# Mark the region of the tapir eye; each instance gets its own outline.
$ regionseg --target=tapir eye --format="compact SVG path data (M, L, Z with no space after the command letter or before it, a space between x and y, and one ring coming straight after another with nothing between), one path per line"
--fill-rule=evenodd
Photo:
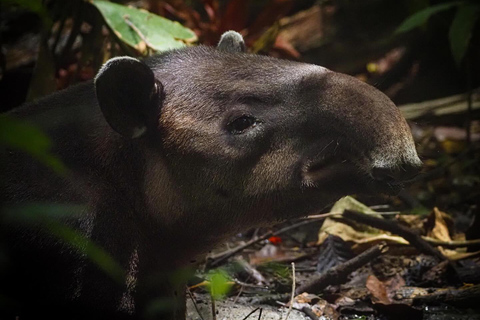
M248 128L255 127L257 123L257 119L251 116L247 115L243 115L239 117L228 123L227 126L228 131L232 134L241 134L245 132Z

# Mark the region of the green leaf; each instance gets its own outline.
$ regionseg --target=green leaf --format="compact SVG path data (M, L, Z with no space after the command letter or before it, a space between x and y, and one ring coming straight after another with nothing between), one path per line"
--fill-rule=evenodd
M480 4L468 4L459 7L455 15L449 30L449 38L452 54L457 65L461 65L460 64L468 48L469 44L472 34L473 29L479 17L480 9Z
M31 203L27 204L3 206L1 214L2 222L11 226L21 224L39 226L48 234L56 237L83 254L113 279L120 283L124 281L125 273L121 266L104 250L78 231L70 227L64 222L73 217L84 214L86 207L81 205L59 204L37 203Z
M33 157L52 169L59 174L65 174L67 170L63 163L54 155L50 152L51 144L50 139L40 130L36 127L27 123L7 115L2 115L0 118L0 146L5 146L25 152L29 154Z
M191 30L182 26L179 22L174 22L146 11L113 3L111 2L95 0L93 4L100 12L108 25L118 38L124 42L142 53L146 52L148 47L157 51L164 51L185 46L185 43L190 43L197 40L195 33Z
M119 283L123 283L125 279L125 273L121 266L104 250L79 232L59 222L53 220L48 223L48 229L52 235L57 237L83 254L114 280Z
M213 271L209 278L210 278L210 292L212 296L214 299L218 299L222 297L228 293L231 287L230 280L226 272L222 270L218 269Z
M68 219L82 214L85 210L85 206L79 205L44 203L29 203L27 204L12 205L4 206L2 213L2 217L6 223L36 224L50 220L55 220Z
M447 10L455 6L460 6L463 2L448 2L450 3L445 3L428 7L422 10L417 12L406 19L403 22L395 31L396 34L401 33L409 31L424 24L431 16L439 12Z

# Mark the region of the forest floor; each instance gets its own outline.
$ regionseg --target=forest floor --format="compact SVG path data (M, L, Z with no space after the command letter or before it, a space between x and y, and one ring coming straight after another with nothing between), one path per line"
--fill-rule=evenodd
M410 123L425 169L415 182L395 197L346 197L337 202L328 213L283 223L269 228L261 228L239 235L210 255L199 274L198 284L189 289L189 319L427 319L431 320L460 319L480 319L480 169L480 135L478 131L479 121L470 121L471 132L467 132L461 125L478 111L479 100L478 94L473 97L473 111L468 115L465 111L467 104L464 95L400 107ZM220 271L231 285L227 295L211 304L213 300L204 288L208 286L210 277Z

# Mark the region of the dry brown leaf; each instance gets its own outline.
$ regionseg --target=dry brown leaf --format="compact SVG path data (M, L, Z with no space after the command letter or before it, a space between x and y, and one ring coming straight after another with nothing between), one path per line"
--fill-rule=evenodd
M387 305L394 303L395 301L393 300L397 290L405 286L405 281L399 274L383 282L373 275L368 276L366 283L366 287L367 287L374 298L374 303L381 303Z
M374 299L372 299L374 303L378 303L379 302L387 305L390 304L390 300L387 295L387 292L385 286L377 277L373 275L369 275L366 282L366 286L372 295Z
M400 214L395 217L397 221L408 226L412 229L418 231L422 231L424 228L424 224L422 216L418 215L416 215Z
M472 252L460 252L456 250L445 249L441 247L437 247L443 255L447 257L451 260L456 260L454 261L470 258L476 257L480 256L480 251Z
M448 227L446 221L444 217L449 215L445 214L447 213L442 212L436 207L435 206L433 210L434 220L434 226L432 230L427 233L427 236L436 239L443 241L450 241L452 240L449 233Z
M335 320L339 318L339 314L331 304L326 301L322 299L320 299L316 304L311 307L312 310L317 316Z
M351 241L355 242L384 233L380 230L359 224L354 227L335 220L327 218L320 229L318 237L317 245L322 244L329 235L332 234L340 237L345 241ZM347 209L370 214L380 217L380 215L365 205L351 197L348 196L341 199L335 203L330 212L342 212Z
M305 292L299 295L298 295L294 298L295 302L300 303L312 303L317 301L321 299L319 296Z

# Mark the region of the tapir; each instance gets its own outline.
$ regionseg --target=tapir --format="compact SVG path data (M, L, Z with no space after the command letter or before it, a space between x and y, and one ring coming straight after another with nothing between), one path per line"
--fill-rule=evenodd
M247 53L242 36L232 31L224 34L216 48L198 45L164 52L141 61L130 57L114 57L103 65L94 79L17 108L9 116L35 125L51 138L53 151L69 170L67 175L59 175L33 157L13 149L4 150L1 188L2 214L20 204L71 204L81 206L80 214L59 216L54 220L82 235L77 246L52 233L52 222L34 223L2 223L1 245L5 263L1 270L1 317L13 319L53 318L70 319L185 319L185 285L182 272L192 259L233 234L251 227L319 212L341 197L350 194L396 193L417 174L421 165L408 125L396 106L387 96L364 82L319 66ZM87 252L91 242L100 248L125 271L120 282L91 261Z

